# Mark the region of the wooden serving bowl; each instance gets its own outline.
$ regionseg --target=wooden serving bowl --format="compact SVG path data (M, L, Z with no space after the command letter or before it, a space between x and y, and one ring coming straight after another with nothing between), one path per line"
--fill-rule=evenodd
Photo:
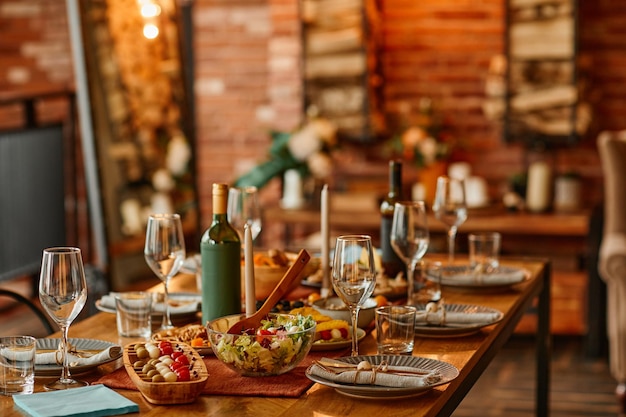
M133 364L139 360L135 351L135 343L127 345L124 349L123 356L124 365L131 379L148 402L159 405L168 404L184 404L194 402L201 393L208 379L208 372L202 359L196 351L188 345L181 343L176 343L176 347L182 349L189 357L194 359L190 371L197 373L198 377L188 381L174 382L170 383L166 382L160 382L154 383L138 369L133 368Z
M254 269L255 279L255 296L257 300L263 300L267 298L275 288L283 277L293 262L297 257L297 253L286 252L285 254L290 262L287 266L277 266L255 265ZM297 288L300 284L302 279L314 273L320 268L321 258L311 258L307 264L288 290L286 295ZM245 265L242 264L241 272L242 298L245 296Z

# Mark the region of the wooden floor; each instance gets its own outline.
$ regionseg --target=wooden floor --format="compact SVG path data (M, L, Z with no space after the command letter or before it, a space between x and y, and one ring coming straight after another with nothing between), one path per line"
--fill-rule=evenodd
M614 393L616 384L610 375L606 359L590 359L584 357L582 339L575 337L559 337L554 339L552 363L552 376L550 398L550 417L618 417L618 409ZM453 417L488 417L492 416L525 417L534 415L535 376L534 359L534 339L528 336L514 336L496 357L455 412Z
M492 416L527 417L534 415L535 374L534 339L530 336L518 336L513 337L496 357L461 404L454 413L453 417L488 417ZM618 410L614 395L615 383L609 373L606 359L588 359L584 357L582 339L575 337L560 337L554 339L554 351L552 361L552 378L550 398L551 417L618 417ZM5 306L0 312L0 335L21 334L25 332L38 337L45 335L43 328L34 316L23 308L9 308Z

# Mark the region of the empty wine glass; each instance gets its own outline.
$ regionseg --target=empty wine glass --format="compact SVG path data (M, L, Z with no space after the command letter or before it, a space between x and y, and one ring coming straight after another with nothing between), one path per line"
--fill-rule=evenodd
M366 235L345 235L337 238L333 261L332 276L332 284L336 293L348 307L351 313L352 329L352 356L358 355L357 330L358 315L361 307L373 292L376 284L375 273L376 275L371 237Z
M258 198L258 192L257 187L251 186L244 187L233 187L229 188L229 192L227 210L228 221L235 229L238 233L242 243L244 239L243 233L244 231L244 225L248 224L252 233L252 240L256 239L262 228L260 210Z
M45 390L61 390L88 385L87 382L76 380L71 377L68 360L68 331L70 325L84 307L87 299L87 288L80 248L69 247L55 247L44 249L43 253L39 284L39 298L43 307L51 318L59 325L62 335L63 363L61 377L57 380L44 385Z
M398 256L404 261L407 266L407 276L408 292L407 297L409 301L413 299L414 283L413 277L417 264L427 251L429 244L429 232L427 221L426 209L423 201L404 201L395 203L394 212L390 234L390 242L392 247Z
M449 263L452 264L454 260L455 244L455 239L458 227L466 221L467 217L467 211L464 180L452 178L445 176L440 176L437 180L436 192L433 204L433 210L436 218L448 226L448 237Z
M152 270L164 284L164 303L165 309L161 329L169 329L173 328L170 315L169 296L168 285L170 280L180 269L185 259L186 252L181 220L179 214L153 214L149 216L146 233L146 237L144 251L144 256L147 263Z

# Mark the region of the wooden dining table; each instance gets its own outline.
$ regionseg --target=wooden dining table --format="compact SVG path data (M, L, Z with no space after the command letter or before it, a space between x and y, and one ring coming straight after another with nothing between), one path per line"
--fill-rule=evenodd
M537 313L538 327L536 346L536 375L535 406L536 416L545 417L549 415L549 400L551 337L549 332L550 288L550 262L542 259L504 259L502 265L523 268L528 271L527 278L522 283L500 290L468 290L443 287L443 296L446 303L479 305L500 310L504 314L501 320L470 335L443 338L416 335L413 355L450 363L459 370L459 376L447 384L438 386L418 396L400 399L373 399L353 398L342 394L330 387L316 383L298 398L250 396L202 395L193 403L181 405L153 405L144 400L139 391L120 389L115 390L139 405L140 415L151 416L175 415L180 416L282 416L286 417L323 416L369 416L382 415L405 416L450 416L512 334L521 317L531 309ZM101 312L72 325L70 329L70 337L96 339L122 344L117 334L114 314ZM124 365L119 359L102 365L79 377L94 381ZM172 279L171 292L187 292L196 290L195 278L189 274ZM14 406L12 398L0 396L0 415L7 417L26 415ZM359 343L360 354L376 354L375 329ZM42 392L47 378L36 377L35 392ZM489 398L484 398L484 407L489 408ZM58 333L49 337L59 337Z

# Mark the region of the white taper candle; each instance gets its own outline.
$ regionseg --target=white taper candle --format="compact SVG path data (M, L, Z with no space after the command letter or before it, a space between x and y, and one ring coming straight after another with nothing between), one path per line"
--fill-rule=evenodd
M254 265L252 243L253 242L251 227L246 223L244 226L244 264L245 268L244 272L245 280L245 303L246 315L249 316L256 312L255 280L254 273Z
M329 230L329 204L328 185L326 184L322 187L320 202L321 200L321 263L323 276L321 292L322 297L328 296L330 291L330 269Z

